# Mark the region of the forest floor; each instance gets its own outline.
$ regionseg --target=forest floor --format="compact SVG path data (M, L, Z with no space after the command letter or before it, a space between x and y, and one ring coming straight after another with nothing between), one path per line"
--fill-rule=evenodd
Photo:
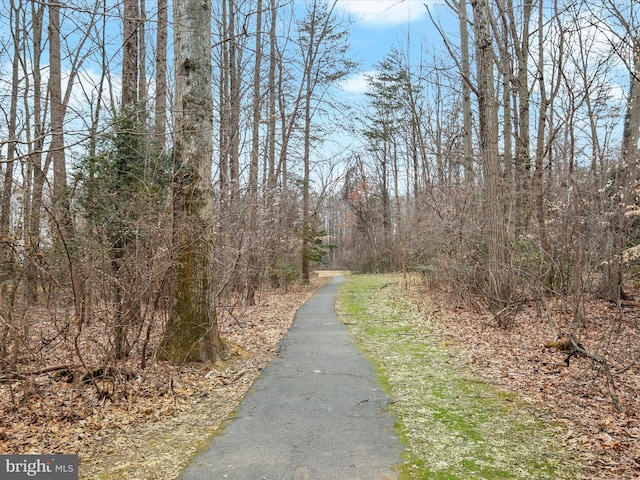
M512 314L509 328L500 328L492 315L481 306L471 307L466 300L456 302L454 297L426 287L417 277L397 277L396 281L427 317L434 319L447 337L446 343L458 358L464 360L474 373L491 385L514 393L537 409L545 412L545 417L560 420L565 426L562 443L578 453L585 467L586 478L596 480L621 479L640 479L640 303L631 300L620 306L593 299L586 301L582 322L577 322L569 302L550 298L522 303ZM567 352L548 345L568 335L573 336L593 359L579 354L567 361ZM593 358L605 359L614 384L608 382L602 365ZM620 406L619 411L614 405L614 397Z
M196 364L176 367L163 363L149 361L143 370L136 356L126 363L114 366L117 372L90 380L77 374L88 370L82 365L59 369L62 365L73 364L73 343L61 337L47 345L37 362L30 361L19 378L0 378L0 454L52 453L80 455L79 479L174 479L200 448L204 448L214 432L229 417L253 382L277 351L280 342L292 324L297 309L330 278L317 275L308 286L291 285L286 292L266 289L258 293L254 307L223 309L219 319L220 331L232 354L228 361L210 366ZM92 324L83 335L99 345L108 343L101 326ZM57 327L49 319L40 321L43 338L52 338ZM100 365L100 356L85 356L84 362L93 367ZM100 397L96 392L96 386L113 394ZM160 339L153 337L149 349Z
M33 371L19 379L0 379L0 453L65 453L81 455L80 478L174 479L198 450L205 447L213 432L222 426L261 371L277 351L278 344L290 326L297 309L327 278L316 277L308 287L292 286L288 292L260 291L255 307L234 310L221 317L220 332L233 347L234 355L227 363L209 367L194 365L179 368L150 362L143 371L133 363L113 376L95 379L124 394L99 398L93 384L71 376L65 369L44 371L48 367L70 362L65 358L41 358L41 373ZM630 303L620 309L597 301L588 302L583 326L576 327L571 310L562 302L540 305L540 301L524 304L514 313L510 329L499 328L488 312L426 288L418 278L398 275L391 281L403 287L397 290L410 297L424 315L437 321L451 350L489 384L516 393L520 398L546 411L566 425L563 443L581 454L589 479L640 478L640 364L637 360L640 346L640 305ZM611 367L616 395L622 411L615 410L601 365L581 355L574 356L567 367L565 352L544 346L569 332L592 354L605 357Z

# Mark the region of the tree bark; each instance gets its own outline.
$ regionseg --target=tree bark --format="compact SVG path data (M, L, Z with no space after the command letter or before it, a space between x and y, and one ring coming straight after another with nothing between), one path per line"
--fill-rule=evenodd
M262 12L263 4L262 0L258 0L256 6L255 41L253 86L252 105L253 110L252 127L251 153L249 169L249 179L248 188L250 208L249 215L249 229L253 232L252 239L256 238L259 230L258 223L258 184L260 141L260 116L262 107L261 92L262 41ZM245 271L246 278L245 283L245 303L250 306L255 305L255 295L260 283L262 273L260 253L255 239L251 249L244 257Z
M230 134L229 87L229 75L228 71L229 59L229 43L231 36L228 24L229 19L227 12L227 0L221 0L221 21L220 30L222 34L219 65L219 112L220 117L219 128L219 180L220 208L222 212L226 211L228 205L230 138Z
M167 0L158 0L156 52L156 56L155 61L156 65L155 88L155 140L160 149L164 149L166 142L166 129L167 115L166 111L167 93L167 41L168 19L168 9Z
M236 25L237 20L235 0L228 0L229 4L229 9L228 13L229 17L229 63L228 67L229 83L229 132L229 168L230 190L230 204L232 208L232 213L237 216L237 203L239 198L240 186L240 130L241 74L241 51L238 38L240 34Z
M115 358L121 359L129 356L128 333L132 326L140 321L140 299L133 298L124 286L132 281L126 267L127 256L133 245L133 240L127 232L133 222L126 199L131 200L129 190L132 180L131 175L140 159L142 140L137 135L138 124L143 120L138 111L139 103L146 101L140 92L141 82L144 77L140 71L142 47L139 43L142 39L139 35L139 0L124 0L123 33L123 46L122 99L121 112L117 122L117 145L118 143L116 178L116 192L124 208L114 220L110 241L112 243L110 251L111 269L114 280L114 352Z
M43 164L43 155L45 130L43 118L43 91L41 71L42 44L44 5L32 4L32 17L33 47L31 58L32 72L26 71L27 59L23 60L25 66L24 77L32 76L33 84L30 91L25 88L25 105L32 101L33 109L28 116L33 131L28 133L30 142L26 177L25 181L24 230L24 241L30 258L35 258L41 247L41 230L43 191L49 164ZM28 303L36 303L38 298L38 265L32 261L28 261L24 264L25 272L25 297Z
M310 228L310 217L309 213L310 205L309 193L310 169L311 113L311 105L314 82L312 71L314 67L318 49L316 38L317 29L320 27L317 16L317 2L314 0L313 5L313 9L310 14L307 32L308 36L306 48L304 78L305 87L304 104L304 135L303 158L303 172L302 193L303 197L302 212L302 249L301 270L303 283L309 283L310 277L309 242Z
M3 294L6 286L4 282L14 277L15 266L13 250L13 239L10 227L11 209L11 201L13 190L13 179L14 163L16 152L17 128L17 109L19 88L20 42L18 35L20 31L20 18L18 10L12 3L10 13L13 32L13 50L11 92L11 101L9 109L8 129L7 133L8 137L6 159L6 167L1 195L0 208L0 294Z
M471 100L471 87L469 83L471 77L469 43L469 37L467 25L468 21L467 14L467 5L466 0L460 0L458 4L459 20L459 25L461 40L461 55L462 85L463 119L463 161L465 176L465 184L472 185L475 181L475 175L473 165L472 113Z
M518 131L516 137L515 167L516 189L516 235L520 235L525 233L529 224L531 203L530 198L530 172L531 168L530 151L530 97L528 64L529 54L529 24L534 0L523 0L522 32L518 35L515 19L511 18L512 39L516 47L517 69L516 83L518 100ZM512 16L515 11L511 0L508 0L508 11Z
M547 215L545 197L544 174L545 145L546 141L546 131L548 111L551 100L547 94L545 81L544 62L544 29L543 6L544 0L540 0L538 8L538 82L540 98L540 105L538 117L537 135L536 140L535 168L532 181L532 188L535 199L536 213L540 243L542 251L542 256L545 260L549 259L551 252L546 223ZM553 268L551 274L555 273L555 268Z
M139 13L137 0L124 0L123 5L124 10L123 15L123 36L124 40L123 45L122 74L122 106L136 105L138 99L138 55L139 51L138 32L138 17Z
M137 44L138 56L138 99L146 111L148 98L146 72L146 0L138 0L137 8L138 12L136 20L138 45Z
M67 180L63 128L64 128L65 108L62 97L61 56L60 45L60 4L53 2L48 6L49 14L49 54L50 72L48 86L50 105L50 114L51 136L49 154L53 167L54 180L53 185L53 210L55 217L54 221L58 224L57 232L60 244L70 242L73 234L73 229L70 210L70 203Z
M498 105L495 97L494 84L494 54L489 20L490 10L487 0L473 0L477 69L478 108L480 124L480 149L486 184L486 196L485 200L487 220L486 233L486 241L488 252L487 266L488 280L488 303L501 325L505 325L505 312L511 301L512 287L512 278L507 243L507 232L504 211L504 196L498 142Z
M260 136L259 137L260 121L260 116L262 104L261 99L261 76L262 54L262 0L258 0L257 5L256 22L255 57L253 83L253 99L252 144L249 177L249 193L252 219L254 217L257 206L258 180Z
M269 34L269 59L268 82L268 106L267 129L267 164L268 162L266 183L268 192L272 192L276 184L275 164L276 158L275 150L276 144L276 98L277 94L276 87L276 68L278 61L277 36L277 0L270 0L271 19Z
M176 364L194 361L212 361L223 356L223 345L218 332L213 284L214 206L211 165L213 150L213 113L211 45L211 0L184 0L173 4L174 22L175 79L173 212L174 216L173 232L175 257L177 262L174 302L159 351L159 356Z

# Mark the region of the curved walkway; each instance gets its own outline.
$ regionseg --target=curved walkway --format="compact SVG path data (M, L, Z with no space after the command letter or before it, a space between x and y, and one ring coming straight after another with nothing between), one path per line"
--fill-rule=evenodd
M256 381L238 409L237 414L213 440L207 450L196 457L179 478L186 480L223 479L244 480L388 480L397 478L393 467L400 463L403 448L394 432L393 420L386 409L389 399L378 383L374 369L361 353L345 327L337 318L333 307L337 290L344 279L338 276L323 287L298 310L293 325L282 343L280 354L264 371L262 376Z

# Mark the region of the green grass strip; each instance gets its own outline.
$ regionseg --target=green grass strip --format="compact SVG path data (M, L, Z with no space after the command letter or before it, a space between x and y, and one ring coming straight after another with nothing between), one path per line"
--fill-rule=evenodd
M548 424L535 416L530 407L510 393L493 388L476 378L452 352L438 328L436 320L427 316L410 300L403 295L400 278L387 275L355 275L349 277L341 289L337 300L337 311L377 370L381 381L394 401L389 408L396 419L397 431L407 446L403 463L400 467L401 479L564 479L580 478L578 464L559 444L558 438L562 437L562 426Z

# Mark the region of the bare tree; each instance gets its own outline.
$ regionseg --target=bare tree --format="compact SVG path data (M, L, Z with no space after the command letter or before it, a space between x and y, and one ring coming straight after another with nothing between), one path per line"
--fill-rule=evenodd
M307 17L299 24L299 43L302 60L303 75L300 89L303 106L303 157L302 202L302 258L301 262L302 278L304 282L309 282L310 254L309 249L310 241L313 236L310 207L310 183L312 120L318 108L314 101L314 93L321 102L329 85L333 84L348 74L355 64L347 56L348 50L347 37L348 33L334 15L335 1L329 5L320 0L315 0L307 6Z
M510 305L513 285L511 274L511 265L507 243L507 232L504 211L504 196L501 167L498 146L498 108L494 86L494 55L490 19L491 12L488 0L472 0L474 16L475 42L476 49L478 110L480 125L480 152L486 185L485 200L487 220L485 237L488 251L487 266L488 297L489 305L500 323L504 322L506 309Z
M167 51L168 9L167 0L158 0L157 9L157 24L156 47L156 54L155 59L156 63L155 82L155 131L156 143L163 151L166 143L166 131L167 115L166 111L167 103Z
M461 53L460 64L462 79L463 135L465 182L470 185L474 183L475 177L473 166L473 142L471 92L471 77L467 6L466 0L460 0L456 6L459 14L460 44Z
M122 105L127 106L136 105L138 101L138 68L139 54L138 25L139 9L138 0L124 0L123 5L123 43L122 66Z
M49 166L48 162L43 163L43 155L45 135L42 75L41 70L44 5L32 4L31 12L33 49L31 55L31 64L27 61L22 62L25 77L32 80L31 85L24 89L24 109L28 118L27 129L27 137L29 148L24 185L24 243L26 247L28 261L24 264L25 272L25 295L28 302L36 302L38 295L38 263L29 260L36 258L41 249L42 209L44 187Z
M13 35L13 53L11 83L11 100L7 122L7 145L5 169L2 191L0 197L0 299L4 294L7 286L5 282L13 277L15 272L14 241L10 226L11 212L11 205L14 183L14 164L17 160L16 143L18 138L17 125L17 111L19 96L20 39L18 35L21 30L20 16L15 1L11 0L10 9L11 28ZM2 326L3 338L8 332Z
M267 158L266 175L266 183L268 192L273 192L276 180L275 176L276 146L276 122L277 118L276 107L276 72L278 61L277 30L277 0L270 0L270 16L269 39L269 61L267 87L269 94L267 102L268 104L266 125L267 123L267 130L266 139L267 143L266 154Z
M53 166L53 210L54 216L53 221L57 231L55 236L58 238L59 254L64 255L62 244L68 244L72 241L73 229L70 207L70 197L67 184L67 172L65 156L64 129L66 107L62 95L61 59L60 38L60 4L56 2L51 2L48 8L49 60L50 68L48 84L48 93L50 105L50 115L51 137L48 155Z
M138 13L136 17L138 37L138 74L138 97L145 107L148 100L146 72L146 21L146 0L139 0Z
M259 234L258 201L258 184L260 152L260 137L261 115L263 103L262 98L261 77L263 40L262 23L263 0L258 0L256 6L254 61L252 108L252 131L248 186L249 207L250 209L248 223L251 241L250 250L245 257L245 301L247 305L254 305L256 291L260 284L264 262L264 250L260 253L258 238Z
M242 93L243 80L242 75L242 62L246 25L241 23L242 12L236 0L223 0L222 5L221 34L222 40L219 46L221 50L219 66L220 70L220 84L219 88L220 102L220 154L221 158L219 173L220 177L221 205L223 212L237 214L237 204L240 192L240 154L241 134L240 130Z
M12 362L8 362L9 346L13 337L18 330L14 324L15 319L11 313L13 292L17 290L16 271L19 265L16 259L15 250L17 241L11 228L11 208L14 183L13 179L14 165L17 160L16 142L18 138L17 125L17 114L19 95L20 51L22 24L18 5L12 0L9 13L13 44L13 53L11 83L11 101L7 123L7 136L6 168L4 175L0 206L0 303L10 306L8 314L0 327L0 366L5 374L17 360L17 354ZM14 285L10 286L12 278Z

